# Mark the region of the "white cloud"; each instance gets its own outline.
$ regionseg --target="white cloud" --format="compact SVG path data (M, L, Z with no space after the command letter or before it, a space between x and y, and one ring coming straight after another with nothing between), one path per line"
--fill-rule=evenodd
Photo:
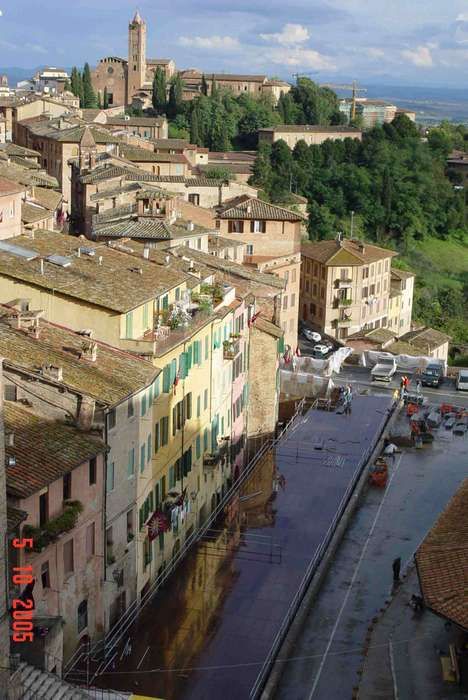
M178 43L182 46L208 50L222 50L229 51L241 48L238 39L233 37L227 36L213 35L211 36L203 37L199 36L189 37L185 36L179 37Z
M260 34L260 36L263 40L278 43L285 46L293 46L307 41L310 37L308 29L300 24L288 23L283 26L282 31L278 33L266 34Z
M4 11L0 10L0 17L3 16L3 12Z
M401 52L401 56L418 67L431 67L433 64L433 60L430 49L426 46L419 46L412 50L405 50Z
M321 54L315 50L298 47L294 47L289 49L279 48L270 49L265 52L264 57L269 61L275 64L281 64L289 66L305 68L311 68L317 70L334 70L336 67L330 58Z
M456 21L459 22L468 22L468 13L461 13L456 17Z

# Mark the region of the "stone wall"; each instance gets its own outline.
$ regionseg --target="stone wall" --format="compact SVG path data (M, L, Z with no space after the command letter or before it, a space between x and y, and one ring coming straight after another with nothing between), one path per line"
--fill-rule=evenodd
M277 338L259 329L254 324L250 330L249 379L247 435L249 439L274 434L277 419L278 407L277 374L278 359Z

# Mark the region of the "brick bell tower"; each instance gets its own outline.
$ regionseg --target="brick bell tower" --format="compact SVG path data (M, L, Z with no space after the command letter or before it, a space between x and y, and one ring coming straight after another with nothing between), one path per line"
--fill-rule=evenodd
M128 104L131 104L133 95L142 87L146 80L146 24L142 19L137 10L132 21L129 25L129 35L127 89L127 98Z

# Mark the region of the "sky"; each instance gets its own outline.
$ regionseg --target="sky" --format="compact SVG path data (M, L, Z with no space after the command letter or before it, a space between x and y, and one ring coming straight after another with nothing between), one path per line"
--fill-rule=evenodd
M313 79L339 82L351 79L397 85L447 86L465 88L468 78L468 0L230 0L136 0L59 0L0 0L0 66L31 68L45 64L67 67L87 61L92 65L106 55L127 56L127 26L137 7L148 25L148 57L173 58L179 68L195 67L205 71L262 73L291 80L294 73L309 73Z

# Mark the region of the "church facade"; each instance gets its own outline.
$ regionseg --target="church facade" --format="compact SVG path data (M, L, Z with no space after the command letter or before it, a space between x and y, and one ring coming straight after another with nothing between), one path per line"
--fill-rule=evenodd
M101 59L92 74L92 80L95 91L103 98L104 90L107 90L109 106L130 105L135 94L144 94L151 95L153 78L158 66L164 70L168 81L175 73L176 69L174 61L170 59L147 59L146 55L147 39L147 25L137 11L128 28L128 59L110 56Z

